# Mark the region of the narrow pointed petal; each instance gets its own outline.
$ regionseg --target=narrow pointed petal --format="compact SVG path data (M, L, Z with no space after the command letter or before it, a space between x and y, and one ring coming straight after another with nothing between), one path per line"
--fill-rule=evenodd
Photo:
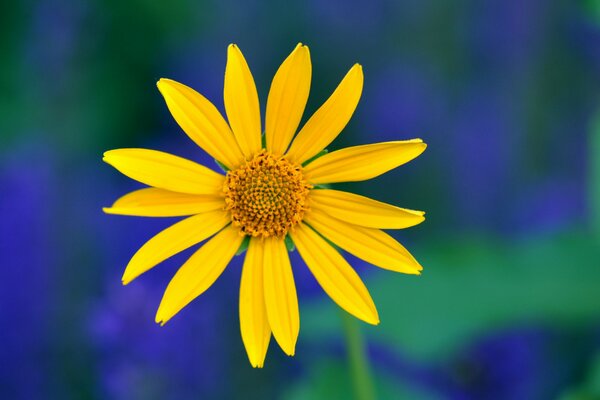
M381 230L357 226L335 219L320 211L313 210L305 216L305 221L330 241L357 257L376 266L393 271L410 274L420 274L422 268L410 253L399 243L393 238Z
M264 282L265 300L269 324L278 344L287 355L293 356L295 352L295 347L299 331L299 311L295 285L287 250L284 240L275 238L265 238L264 243Z
M190 87L169 79L161 78L156 85L163 96L172 115L181 128L195 143L213 157L232 170L244 161L244 157L229 126L216 107L208 100Z
M425 220L424 212L400 208L395 206L355 194L336 190L323 189L310 191L311 208L318 210L337 219L356 225L373 228L386 229L401 229L417 225Z
M173 225L159 233L143 245L134 255L127 266L122 278L123 284L127 284L143 273L149 270L161 262L182 251L204 240L217 232L230 222L230 219L225 212L219 210L193 216L185 219Z
M341 254L330 245L308 226L304 224L299 224L291 236L301 256L325 292L342 308L356 317L370 324L377 325L379 321L377 310L367 289L360 278L354 270L345 260Z
M169 217L193 215L221 209L225 208L223 198L219 196L201 195L193 195L154 188L145 188L128 193L117 200L111 207L103 208L104 212L110 214L153 217Z
M309 49L300 43L281 65L276 74L271 85L266 108L266 126L265 131L267 149L276 154L284 154L288 147L303 115L310 89L311 75L312 70Z
M169 284L164 294L155 318L156 322L163 325L193 300L209 288L221 274L235 254L243 239L237 228L230 226L221 231L207 242L189 258L186 262L177 272Z
M245 59L239 48L234 43L228 46L228 56L225 75L224 94L225 107L230 126L244 155L249 158L256 154L261 148L261 122L258 95L252 75Z
M373 178L410 161L420 155L426 149L426 144L419 139L404 141L387 142L350 147L323 155L305 167L305 175L312 184L360 181Z
M177 192L193 194L216 195L221 194L224 176L192 161L166 153L153 150L129 148L131 149L118 149L105 152L103 160L127 176L144 184L158 188Z
M264 293L264 279L263 269L264 247L263 241L256 238L251 238L244 262L241 279L239 305L240 326L242 339L251 365L256 368L261 368L263 367L271 335L271 329L268 322Z
M288 158L292 161L300 164L314 156L329 145L339 134L347 124L355 110L362 93L363 83L363 76L362 67L356 63L349 71L330 97L310 118L295 138L287 154Z

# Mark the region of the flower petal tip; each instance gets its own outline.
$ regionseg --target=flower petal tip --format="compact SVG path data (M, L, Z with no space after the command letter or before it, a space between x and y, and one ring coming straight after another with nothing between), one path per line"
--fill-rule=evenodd
M120 150L118 149L110 149L112 150L108 150L103 153L103 157L105 158L109 157L113 155Z
M418 139L412 139L411 141L417 145L419 150L418 149L418 154L413 158L415 158L422 154L426 149L428 145L421 139L417 138Z
M160 78L156 83L157 88L162 92L161 87L163 87L171 81L170 79L164 78Z
M374 326L376 326L380 324L380 320L379 315L376 309L373 309L373 314L368 318L370 319L364 321Z
M115 158L115 152L114 150L110 150L105 152L104 151L102 161L110 165L113 165L113 162Z
M287 356L291 357L295 356L295 349L296 343L294 343L291 345L283 347L280 343L280 346L282 350Z
M380 324L380 320L378 314L376 313L375 315L365 316L359 319L366 323L370 325L376 326Z
M121 279L122 284L125 286L131 283L135 278L135 276L132 276L126 271L123 275Z
M168 320L169 319L164 318L164 317L160 311L159 309L155 317L155 322L162 327L165 325Z
M410 275L421 275L421 271L423 270L423 267L415 260L410 264L412 265L407 266L406 270L401 271L402 273Z
M413 142L419 144L419 145L423 150L424 151L427 147L428 145L422 139L418 138L414 139L412 139Z

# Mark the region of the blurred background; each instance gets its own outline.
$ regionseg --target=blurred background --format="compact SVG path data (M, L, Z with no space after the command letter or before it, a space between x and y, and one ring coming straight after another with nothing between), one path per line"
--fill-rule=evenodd
M217 167L177 127L154 84L164 76L194 87L223 110L222 91L227 43L240 45L254 74L263 108L272 76L298 41L309 44L313 63L312 89L304 120L325 100L353 63L361 62L366 76L363 95L352 121L329 149L386 140L423 138L430 146L420 158L373 181L337 186L405 207L428 211L425 224L392 234L408 247L425 268L422 277L393 274L352 259L377 303L382 323L377 327L362 325L379 399L600 399L600 1L493 0L305 1L171 1L167 7L150 0L114 1L26 0L0 4L0 399L349 399L351 391L340 313L293 253L301 311L301 332L295 358L285 357L272 340L264 370L251 369L240 339L237 304L241 257L236 258L216 284L163 328L154 323L154 314L168 280L191 252L174 257L126 287L120 285L121 272L139 246L174 220L103 215L100 208L139 186L100 161L103 150L121 147L147 147L171 152Z

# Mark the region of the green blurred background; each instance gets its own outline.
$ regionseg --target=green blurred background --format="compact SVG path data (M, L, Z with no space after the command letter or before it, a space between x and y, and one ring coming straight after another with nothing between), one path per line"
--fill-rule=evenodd
M194 146L174 122L154 84L161 76L175 79L197 89L222 109L222 90L227 44L239 44L254 74L263 108L270 82L279 64L299 41L310 46L313 65L312 89L304 121L327 97L353 63L361 62L365 75L364 93L352 121L330 149L365 143L420 137L430 145L425 153L412 163L369 182L337 186L402 206L427 211L428 220L418 227L394 233L426 268L420 277L397 275L352 260L371 291L383 322L377 327L362 325L379 399L600 399L600 5L597 1L495 0L415 0L358 2L309 0L301 2L172 1L166 6L150 0L117 1L27 0L0 4L0 399L266 399L349 399L352 395L340 314L293 253L300 300L301 332L295 358L288 358L272 343L264 370L250 368L240 339L237 311L240 259L236 259L215 285L162 329L153 323L154 313L169 279L190 252L169 260L127 287L120 286L121 271L137 248L173 220L104 216L100 209L137 186L101 162L102 151L119 147L145 147L168 151L214 166L208 156Z

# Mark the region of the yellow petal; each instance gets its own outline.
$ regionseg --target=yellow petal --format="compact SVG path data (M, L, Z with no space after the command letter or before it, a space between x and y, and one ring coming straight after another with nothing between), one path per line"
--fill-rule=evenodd
M163 96L172 115L183 130L193 141L210 155L232 170L244 161L244 157L227 123L213 104L199 93L187 86L172 80L163 78L158 81L157 86Z
M268 150L280 155L284 154L300 122L309 95L312 70L309 49L300 43L286 59L279 68L272 82L266 106L266 145Z
M261 122L258 96L255 84L252 75L245 59L240 50L234 43L228 46L228 57L226 67L224 89L224 97L225 107L229 123L240 147L246 158L250 158L261 149Z
M370 295L360 278L353 269L345 260L342 255L310 228L304 224L299 224L291 235L295 245L304 261L326 293L342 308L356 317L368 323L375 325L379 323L378 313Z
M421 266L403 246L390 236L381 230L353 225L333 218L318 210L312 210L305 215L305 221L326 238L343 249L367 262L382 268L398 272L413 274L420 274Z
M145 188L128 193L117 200L112 207L102 208L105 213L112 214L153 217L168 217L194 215L224 208L224 202L222 197L206 195L193 195L175 192L154 188Z
M349 71L330 97L312 116L297 135L287 154L288 158L293 162L302 163L317 154L333 141L348 123L357 105L361 95L363 86L363 76L362 67L356 63Z
M163 152L153 150L132 148L112 150L105 152L103 160L114 167L125 175L135 180L150 186L167 190L184 193L217 195L221 193L224 176L192 161Z
M371 199L366 197L351 193L335 190L323 189L325 190L314 190L310 191L311 208L322 211L326 214L343 221L360 226L383 229L400 229L410 227L418 224L425 220L424 212L405 209Z
M304 168L305 175L311 183L318 184L340 182L362 181L376 177L415 158L425 150L426 146L420 138L406 141L387 142L351 147L332 152L316 159Z
M207 242L189 258L186 262L177 272L169 284L164 294L155 318L156 322L163 325L175 315L184 307L210 287L222 273L238 249L243 239L237 228L230 226L221 231Z
M159 233L143 245L135 254L130 261L126 269L122 278L123 284L127 284L138 276L152 268L159 263L184 250L200 242L213 235L231 221L226 213L220 210L193 216L185 219L173 225Z
M263 270L264 245L261 239L251 238L244 262L242 273L240 287L239 310L241 335L250 362L253 367L263 368L263 366L271 335L271 330L267 318L264 293Z
M277 342L286 354L293 356L295 352L295 347L299 331L299 317L298 304L294 280L286 246L283 239L267 238L264 241L264 282L265 300L269 324Z

